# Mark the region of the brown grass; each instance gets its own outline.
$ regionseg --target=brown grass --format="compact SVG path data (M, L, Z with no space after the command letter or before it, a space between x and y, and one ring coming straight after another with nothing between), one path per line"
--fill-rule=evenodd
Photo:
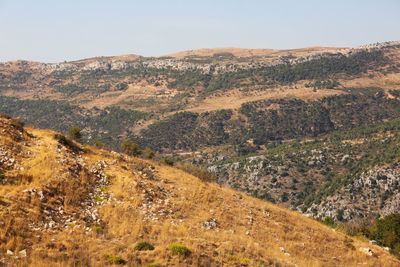
M337 52L345 49L341 48L321 47L307 47L309 48L291 49L284 50L272 49L256 49L234 48L209 48L190 50L169 54L168 56L179 58L190 57L210 57L215 54L224 53L230 53L237 57L275 57L286 56L290 55L300 57L307 55L322 53L333 52Z
M297 88L282 87L268 90L250 93L244 93L238 90L232 90L228 92L206 98L206 99L200 102L193 104L193 106L186 109L188 111L197 112L201 112L217 110L222 109L235 109L239 108L244 103L254 101L272 99L293 98L297 98L305 100L316 100L326 96L330 96L339 94L343 93L341 91L328 89L321 89L314 92L312 89L303 87L301 85Z
M269 203L212 183L205 183L196 177L175 168L149 161L126 157L118 154L92 148L87 148L81 158L88 169L101 159L108 163L105 171L111 183L103 189L113 195L111 202L98 206L100 216L102 221L100 225L86 225L94 231L86 232L83 228L69 227L55 231L32 232L26 222L42 219L32 211L17 213L5 220L0 230L0 259L4 254L6 249L20 250L27 249L29 257L24 261L7 258L10 264L19 265L26 263L32 266L103 266L108 265L107 255L113 258L121 257L131 266L145 266L150 263L157 263L165 266L264 266L316 266L399 266L400 262L380 247L350 238L296 212L286 210ZM41 187L47 179L52 180L57 173L64 171L66 166L57 166L57 161L52 154L56 147L52 132L32 130L36 138L27 149L32 151L32 158L20 158L26 168L24 172L33 176L32 186ZM170 244L179 242L191 250L191 254L186 256L172 255L168 248ZM143 240L152 243L156 248L152 251L134 251L134 245ZM218 223L218 228L207 230L202 225L211 218L215 218ZM69 194L79 196L87 194L87 190L80 191L71 184L62 185L70 187ZM22 207L29 205L21 199L11 197L6 200ZM370 247L376 256L367 256L358 250L363 247ZM138 171L155 168L154 176L144 176ZM18 196L19 189L6 191L11 195ZM0 206L0 215L10 208ZM29 203L32 208L39 203ZM82 211L75 206L78 213Z
M399 89L400 87L400 73L392 73L384 75L379 73L374 73L373 76L364 75L364 76L358 78L350 79L346 79L340 80L340 83L345 87L349 87L349 88L353 87L360 88L372 87L376 87L388 90Z

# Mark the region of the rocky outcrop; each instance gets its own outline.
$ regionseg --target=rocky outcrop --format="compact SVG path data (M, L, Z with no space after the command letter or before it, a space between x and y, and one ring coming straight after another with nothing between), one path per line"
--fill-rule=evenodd
M364 172L350 184L342 188L333 195L328 197L319 204L314 204L305 212L315 217L322 218L329 216L337 220L346 221L371 216L383 216L398 212L400 209L400 163L396 163L386 166L378 166Z

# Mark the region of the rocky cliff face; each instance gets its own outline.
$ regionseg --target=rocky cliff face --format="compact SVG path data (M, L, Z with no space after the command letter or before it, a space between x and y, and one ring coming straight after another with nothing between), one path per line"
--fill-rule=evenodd
M318 218L322 218L329 216L338 220L348 221L353 219L366 217L385 216L390 214L399 212L400 208L400 164L399 162L386 166L377 166L364 172L350 184L341 189L333 195L325 199L319 204L314 204L308 209L306 213Z
M236 189L247 192L258 197L295 209L301 209L310 193L321 187L328 182L326 175L326 168L332 167L337 161L336 171L342 168L342 158L346 159L349 156L342 153L335 154L330 148L323 149L305 149L300 152L293 152L285 154L278 154L254 156L248 157L237 161L221 163L216 162L209 165L208 170L217 175L219 183L227 184Z
M323 198L321 202L317 197L307 209L303 208L307 199L307 195L321 189L329 181L319 172L321 166L329 167L332 160L346 164L346 160L352 160L350 155L345 154L334 156L315 150L314 155L306 153L298 157L304 157L304 162L310 170L303 172L298 169L299 165L289 159L285 163L280 163L272 158L264 156L252 156L244 160L222 164L214 163L209 166L209 171L217 175L219 183L227 184L236 189L247 192L256 196L303 212L316 218L323 219L328 216L340 221L349 221L369 217L378 217L396 213L400 210L400 163L373 167L356 176L352 182L336 191L333 195Z
M397 121L384 123L374 127L356 129L340 133L336 133L320 138L297 141L289 141L264 150L263 155L224 158L219 161L211 161L203 160L204 164L208 165L208 170L216 175L219 183L227 184L235 188L261 198L266 199L305 213L320 219L329 216L339 221L350 221L370 217L377 217L397 213L400 209L400 169L398 148L400 143L400 138Z

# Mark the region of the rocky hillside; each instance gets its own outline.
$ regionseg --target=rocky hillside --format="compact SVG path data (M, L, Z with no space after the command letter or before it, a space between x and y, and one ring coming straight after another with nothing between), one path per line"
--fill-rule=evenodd
M386 166L377 166L367 170L362 173L348 185L345 186L330 196L325 199L318 205L314 204L306 211L320 218L324 218L328 216L332 217L338 220L351 220L358 217L367 217L368 215L378 213L382 216L386 216L390 214L397 213L400 209L400 183L399 162L394 163Z
M211 172L216 174L218 181L250 194L306 213L321 219L329 216L340 221L350 221L365 218L373 218L398 212L399 202L399 189L400 177L398 171L400 137L399 133L400 125L398 119L386 123L339 132L318 137L272 143L262 151L251 150L252 147L237 147L243 155L239 157L229 150L221 151L217 157L213 151L195 156L182 157L182 161L188 161L206 166Z
M155 151L157 160L177 165L189 163L213 173L219 183L322 219L329 216L337 220L347 221L384 215L396 209L398 193L392 186L387 188L379 183L368 186L366 175L379 169L388 169L392 177L391 182L396 183L396 162L399 158L398 118L400 114L400 42L387 42L355 48L313 48L290 50L211 49L189 51L164 57L154 58L131 55L118 57L101 57L54 64L21 61L0 63L0 112L19 118L32 127L47 128L66 133L69 129L77 127L81 129L83 143L121 151L121 145L127 141ZM362 198L353 199L354 192L359 192Z
M398 266L400 262L378 246L355 240L303 216L212 183L206 183L184 172L164 165L82 145L51 131L23 128L19 122L2 116L0 122L1 173L0 196L0 260L3 265L30 265L34 266L79 265L102 266L106 265L161 266L305 266L315 265L334 266L340 265Z

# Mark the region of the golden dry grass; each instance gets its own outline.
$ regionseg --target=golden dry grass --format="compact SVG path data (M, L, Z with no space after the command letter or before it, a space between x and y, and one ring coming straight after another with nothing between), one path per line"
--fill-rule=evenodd
M296 98L306 100L316 100L328 96L337 95L343 93L342 91L329 89L320 89L314 92L312 89L303 87L300 83L298 88L281 87L257 92L245 93L238 90L231 90L228 92L217 95L211 96L199 102L193 103L190 107L186 109L187 111L198 112L212 111L222 109L235 109L240 108L241 105L247 102L262 100L273 99Z
M0 231L0 258L4 256L5 249L21 250L26 248L29 256L24 261L8 259L10 264L38 266L104 266L109 265L110 256L120 256L131 266L146 266L150 263L156 263L162 266L360 266L399 266L400 262L381 248L346 236L298 213L284 209L216 184L204 182L180 170L153 162L129 157L103 150L86 147L82 160L89 169L101 160L107 163L104 171L110 181L109 185L101 189L112 195L112 201L97 206L101 220L100 224L86 225L93 230L88 232L82 227L68 227L54 231L43 231L32 234L26 222L42 219L29 212L23 214L15 212L12 220L6 220ZM57 166L57 160L52 154L57 145L51 132L29 129L36 136L25 149L32 151L31 158L19 158L26 166L25 171L34 177L31 186L40 187L48 178L51 182L54 174L65 171L67 166ZM170 244L180 242L192 251L188 256L172 255L168 248ZM134 251L134 245L141 241L148 241L156 247L154 251ZM216 228L207 230L202 225L211 218L215 218L219 224ZM369 247L373 250L374 256L364 255L359 248ZM29 205L17 198L7 198L10 202L15 201L17 206ZM9 208L0 205L1 216ZM88 193L84 190L74 192L80 196ZM151 175L143 175L150 169L154 170ZM18 195L17 189L11 193ZM36 203L30 204L34 209ZM63 186L73 186L67 183ZM81 212L76 207L75 212Z
M350 88L354 87L359 88L376 87L381 88L387 90L399 89L400 85L400 73L394 73L386 74L386 75L378 73L374 73L373 76L364 75L364 76L352 79L343 79L338 81L345 87L349 87Z
M237 57L252 57L256 56L263 57L272 57L287 56L289 55L301 57L307 55L317 54L319 53L336 52L346 50L345 48L323 47L307 47L309 48L291 49L284 50L272 49L257 49L235 48L206 48L200 49L190 50L169 54L168 56L179 58L190 57L211 57L215 54L226 53L230 53Z

